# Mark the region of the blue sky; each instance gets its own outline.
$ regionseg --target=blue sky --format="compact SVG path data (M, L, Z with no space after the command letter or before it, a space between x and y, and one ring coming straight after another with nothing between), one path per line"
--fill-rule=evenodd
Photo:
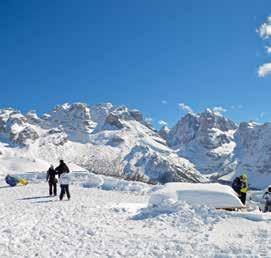
M121 104L140 109L146 117L152 117L155 126L159 127L158 120L165 120L172 126L185 112L178 104L183 103L189 106L195 111L200 111L207 107L221 106L227 110L226 115L236 121L255 119L262 121L269 121L271 117L271 77L259 78L257 74L258 67L269 59L264 48L265 44L255 31L271 13L271 0L256 1L238 0L217 1L181 0L164 1L160 0L147 1L143 0L131 1L124 0L62 1L0 1L0 107L12 106L23 111L34 109L39 113L48 111L57 104L68 102L85 102L91 104L105 102L111 102L117 105Z

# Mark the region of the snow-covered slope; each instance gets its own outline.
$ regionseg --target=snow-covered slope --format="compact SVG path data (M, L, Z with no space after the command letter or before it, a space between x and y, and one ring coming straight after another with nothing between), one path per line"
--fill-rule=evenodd
M0 173L7 173L46 170L50 163L57 165L59 159L63 159L70 164L75 164L80 167L96 173L116 176L149 182L166 182L173 181L196 182L202 182L206 179L199 174L192 164L187 160L178 156L173 150L166 145L166 141L144 121L143 116L138 110L131 110L124 106L115 107L109 103L91 106L81 103L65 104L56 107L50 112L40 117L32 110L25 115L18 111L10 108L0 110Z

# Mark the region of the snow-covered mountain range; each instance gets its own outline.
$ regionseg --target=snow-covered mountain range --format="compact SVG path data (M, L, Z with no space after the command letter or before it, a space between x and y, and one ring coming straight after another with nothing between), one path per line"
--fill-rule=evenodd
M206 181L206 174L210 178L215 179L230 180L237 175L246 172L249 176L251 185L257 187L264 187L271 183L271 124L242 123L238 125L209 108L200 114L188 113L171 129L164 127L158 132L146 121L138 110L131 110L124 106L114 106L108 103L91 106L81 103L65 104L56 107L50 112L39 117L33 110L25 114L11 108L0 109L0 174L16 172L37 171L46 170L51 163L57 165L59 158L67 161L74 170L85 169L101 174L110 175L148 182L167 182L171 181L202 182Z
M57 165L59 159L64 159L75 170L83 168L96 173L116 176L148 182L167 182L171 181L202 182L206 180L196 169L194 165L186 159L179 157L175 151L168 147L165 140L143 119L143 115L137 110L131 110L123 106L116 107L109 103L91 106L81 103L57 105L51 112L40 117L32 110L24 115L19 111L9 108L0 110L0 173L5 173L47 170L51 163Z
M206 109L205 111L199 114L189 113L180 120L166 135L168 146L175 150L179 155L191 161L202 174L207 174L209 178L225 180L230 181L237 175L244 173L248 174L251 186L262 188L271 183L271 123L261 124L250 122L244 122L239 125L221 115L221 114L210 109Z

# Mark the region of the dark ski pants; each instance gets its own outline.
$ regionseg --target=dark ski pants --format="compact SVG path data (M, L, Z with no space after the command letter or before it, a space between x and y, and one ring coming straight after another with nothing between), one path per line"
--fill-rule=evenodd
M241 193L240 198L241 202L245 205L246 201L246 193L242 192Z
M69 185L60 185L61 189L60 198L59 196L60 200L62 200L66 192L67 196L67 198L70 199Z
M55 197L57 194L57 184L53 182L50 182L49 180L49 193L50 197L54 192Z
M266 202L264 210L264 212L271 212L271 204L270 204Z

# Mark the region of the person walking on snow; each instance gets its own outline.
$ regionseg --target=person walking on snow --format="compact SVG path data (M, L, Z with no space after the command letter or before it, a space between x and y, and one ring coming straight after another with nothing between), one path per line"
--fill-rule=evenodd
M47 172L46 181L48 181L49 185L49 195L52 196L53 192L55 197L57 194L57 180L55 176L56 176L56 172L53 166L52 164Z
M246 174L244 174L240 176L241 184L240 194L240 198L241 202L245 205L246 201L246 195L248 191L248 178Z
M64 162L64 160L60 160L60 163L58 167L57 166L55 170L58 175L59 179L61 177L59 176L63 173L68 173L70 172L68 167Z
M62 173L58 174L60 175L59 180L61 191L59 198L61 201L66 193L68 200L70 200L71 194L70 196L69 185L71 180L69 174L69 169L67 165L62 161L64 165L62 165Z
M271 212L271 185L270 186L269 184L268 189L265 193L264 192L263 199L265 199L265 205L264 212Z

